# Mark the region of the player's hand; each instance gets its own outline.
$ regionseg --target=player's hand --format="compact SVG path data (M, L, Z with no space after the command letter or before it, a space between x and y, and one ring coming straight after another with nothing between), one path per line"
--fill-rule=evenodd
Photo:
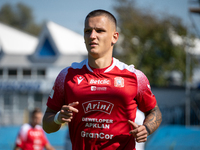
M70 105L63 105L60 111L60 113L58 117L58 121L63 122L61 123L65 123L66 121L66 123L71 122L71 121L73 118L73 113L78 113L78 109L75 108L75 106L76 106L80 103L78 102L74 102L72 103L68 104Z
M128 120L128 123L132 126L133 130L132 129L129 133L134 136L136 140L138 143L144 142L148 141L147 140L148 133L145 126L143 125L139 125L134 122L130 120Z

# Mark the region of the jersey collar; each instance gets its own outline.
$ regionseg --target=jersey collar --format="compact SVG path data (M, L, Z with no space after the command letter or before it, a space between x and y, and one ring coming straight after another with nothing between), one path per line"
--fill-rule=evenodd
M116 62L116 60L113 56L113 60L112 63L109 67L101 69L98 69L94 68L93 70L93 68L89 66L88 60L87 58L86 65L87 69L91 72L95 72L104 73L111 71L114 67Z

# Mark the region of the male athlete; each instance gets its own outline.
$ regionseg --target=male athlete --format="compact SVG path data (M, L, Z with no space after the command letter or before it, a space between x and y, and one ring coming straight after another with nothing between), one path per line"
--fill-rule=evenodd
M73 150L95 150L99 149L106 150L135 150L135 140L138 142L144 142L147 140L147 136L153 133L159 126L162 120L162 117L155 98L151 91L148 79L141 71L135 69L133 65L127 65L112 57L114 43L115 44L117 42L119 34L116 30L116 19L112 14L104 10L94 10L88 14L85 20L84 37L86 46L88 53L88 58L79 63L74 63L61 71L56 80L48 99L46 111L43 120L43 129L48 133L55 132L60 129L62 123L69 123L69 131ZM134 122L135 120L137 107L143 112L145 113L145 119L143 125L139 125Z
M54 149L50 144L47 139L45 134L42 128L39 124L41 123L42 117L42 113L40 109L36 108L37 109L34 109L31 115L31 120L30 124L26 124L22 125L22 126L17 137L17 138L14 150L43 150L43 148L46 148L46 150L54 150Z

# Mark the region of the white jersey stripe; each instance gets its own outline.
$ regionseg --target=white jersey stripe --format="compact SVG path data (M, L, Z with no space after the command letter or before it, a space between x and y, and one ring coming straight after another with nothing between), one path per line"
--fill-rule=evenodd
M134 65L128 65L122 62L121 63L118 59L112 58L116 61L113 62L115 62L115 66L119 68L121 70L127 69L129 71L133 73L135 73L136 69L135 71Z

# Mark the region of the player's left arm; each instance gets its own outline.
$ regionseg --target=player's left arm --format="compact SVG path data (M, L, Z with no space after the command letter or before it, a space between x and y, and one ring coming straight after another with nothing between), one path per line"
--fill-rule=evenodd
M145 119L143 123L144 127L145 126L148 133L148 135L152 134L160 125L162 121L162 115L159 108L157 104L156 105L153 109L152 109L149 111L145 112Z
M128 120L128 122L132 127L133 130L130 131L130 135L131 133L135 138L138 143L143 142L144 142L147 140L147 136L153 133L160 125L162 121L162 115L158 106L156 102L155 96L153 94L151 90L149 82L147 78L144 74L144 73L139 70L136 70L136 74L138 82L137 81L138 85L137 95L135 98L138 104L138 108L145 114L145 118L143 124L144 125L139 125L134 122L130 120Z
M128 123L132 126L133 130L130 131L130 134L133 135L138 143L145 142L147 141L147 136L153 133L160 125L162 121L162 115L159 108L157 104L156 105L153 109L152 109L149 111L145 112L145 119L143 123L143 125L139 125L134 122L130 120L128 120Z

